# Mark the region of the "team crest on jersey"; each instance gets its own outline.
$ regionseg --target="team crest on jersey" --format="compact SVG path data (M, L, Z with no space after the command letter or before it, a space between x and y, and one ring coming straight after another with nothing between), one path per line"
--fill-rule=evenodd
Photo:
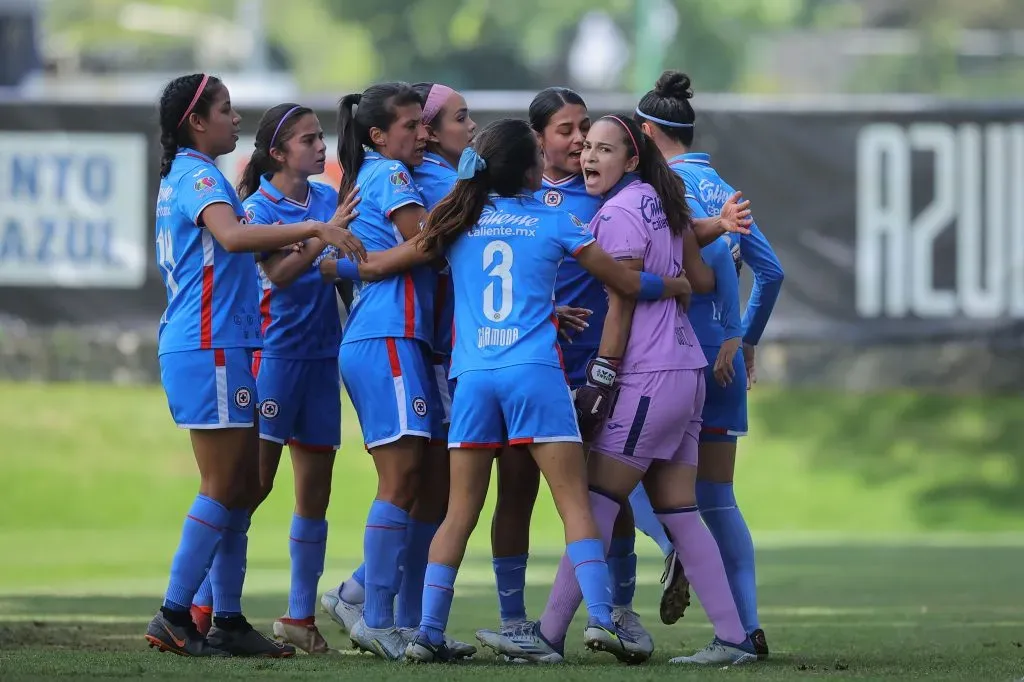
M552 207L558 207L563 201L563 195L559 190L551 189L545 192L543 200L545 205Z
M260 415L267 419L273 419L279 414L279 405L274 399L267 399L260 403Z
M413 412L414 410L415 414L421 417L425 416L427 413L427 404L425 400L420 397L416 397L412 402Z
M391 174L389 180L392 185L396 187L403 187L411 184L411 179L409 175L405 170L399 169Z
M251 208L247 208L245 212L245 217L248 222L251 223L255 220L255 211Z
M252 397L251 392L247 387L241 387L235 391L234 400L238 407L244 409L250 406Z
M212 189L217 185L216 181L213 177L207 176L198 178L193 186L196 191L203 191Z

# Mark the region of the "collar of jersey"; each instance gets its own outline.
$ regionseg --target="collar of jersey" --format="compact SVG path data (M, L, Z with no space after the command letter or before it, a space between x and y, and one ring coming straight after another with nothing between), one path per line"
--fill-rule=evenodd
M602 198L603 201L607 201L611 199L624 189L633 183L642 181L639 174L635 172L630 172L623 175L623 176Z
M261 175L259 191L270 199L275 203L285 202L303 208L308 207L312 190L308 186L307 180L307 194L305 202L299 202L285 195L277 188L272 183L269 174Z
M694 163L706 165L710 165L710 155L706 153L687 152L674 157L669 161L669 165L674 165L682 163Z
M437 165L439 165L452 170L457 170L445 159L440 155L430 152L425 152L424 157L424 162L428 162Z
M545 175L542 179L542 183L544 187L553 188L557 188L562 187L571 183L581 176L581 174L577 173L568 176L560 180L551 180Z
M212 164L215 163L212 158L192 148L185 147L181 147L176 154L176 156L189 156L198 158Z

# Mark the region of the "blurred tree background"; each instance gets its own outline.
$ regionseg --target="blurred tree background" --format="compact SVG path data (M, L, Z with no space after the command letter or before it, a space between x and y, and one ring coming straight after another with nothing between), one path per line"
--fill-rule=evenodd
M130 70L183 71L200 63L223 72L250 67L254 59L251 26L260 25L268 46L264 60L273 69L291 72L304 93L335 94L384 79L440 80L464 89L536 89L558 82L594 90L632 90L649 87L650 69L636 68L660 64L687 70L703 92L792 94L905 92L974 97L1014 96L1024 84L1024 1L1011 0L561 0L552 3L535 0L183 0L50 0L45 9L44 31L48 58L72 55L81 69L102 72Z

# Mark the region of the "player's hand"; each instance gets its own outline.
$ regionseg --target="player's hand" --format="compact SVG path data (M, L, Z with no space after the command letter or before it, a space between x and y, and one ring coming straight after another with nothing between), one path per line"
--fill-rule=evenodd
M750 234L749 226L753 223L749 207L751 201L742 199L742 192L736 191L722 207L718 219L719 226L727 232Z
M743 347L743 353L747 376L747 390L751 389L752 385L757 383L757 378L755 364L755 358L756 346L744 342Z
M337 280L337 261L333 258L323 258L318 265L321 277L324 282L331 283Z
M577 332L581 332L590 326L587 320L593 311L588 309L569 306L556 306L556 314L559 324L559 335L571 344L572 341L567 329L571 329Z
M680 277L670 278L665 278L665 290L666 294L665 298L671 297L676 299L679 304L683 307L684 312L688 311L691 302L692 294L692 288L690 283L683 272Z
M735 337L726 340L720 348L713 367L713 373L718 384L724 388L731 384L735 375L733 364L735 356L740 346L740 337Z
M341 255L356 263L364 262L366 258L366 250L361 241L347 229L339 227L332 223L315 223L318 237L328 244L336 247Z
M352 221L359 215L359 211L355 207L361 200L358 194L359 190L358 186L351 189L344 199L339 205L329 222L339 227L347 229Z
M616 390L615 385L619 363L618 359L599 357L589 361L587 368L587 383L576 391L574 402L581 436L584 442L591 442L596 438L609 414Z

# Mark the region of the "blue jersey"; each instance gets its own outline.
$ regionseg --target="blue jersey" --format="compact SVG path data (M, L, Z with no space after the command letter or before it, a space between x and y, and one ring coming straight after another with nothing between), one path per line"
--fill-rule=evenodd
M424 160L422 164L413 169L413 178L429 212L450 192L457 179L457 171L441 156L429 152L424 155ZM454 310L453 288L449 269L445 268L437 276L437 284L434 300L434 328L433 351L436 356L449 357L452 350L452 330Z
M759 342L780 292L784 274L780 263L768 241L755 223L750 226L750 234L739 236L739 251L742 261L751 267L754 279L752 290L742 319L744 342L755 345ZM685 153L669 160L669 165L682 176L688 190L710 216L718 216L722 207L735 190L721 178L711 165L709 155L700 153Z
M376 282L362 282L354 285L352 306L346 325L342 344L372 338L413 338L431 344L433 332L433 293L436 286L436 273L430 266L422 266L397 276ZM349 228L363 243L367 251L382 251L395 247L404 240L391 218L392 213L401 207L412 205L424 207L425 203L417 189L406 166L399 161L384 157L374 152L367 152L356 179L361 198L358 208L359 214Z
M336 358L341 338L341 329L336 300L335 289L322 281L318 267L323 258L337 256L336 248L329 246L314 260L313 265L284 288L274 285L260 266L260 282L262 290L260 305L261 324L264 340L262 357L302 360ZM312 220L323 222L330 220L337 206L337 191L324 183L308 183L308 192L305 202L299 203L283 195L265 175L261 180L259 189L243 202L248 222L256 224L289 224Z
M724 340L742 336L742 328L739 310L739 281L731 246L736 239L733 235L725 234L701 249L702 260L715 272L716 290L710 294L693 294L687 315L701 346L720 346ZM693 218L707 218L707 214L693 196L688 194L687 199Z
M229 204L240 222L245 222L245 213L236 193L211 158L192 149L182 148L175 157L169 174L160 181L156 213L156 256L167 294L167 306L160 322L158 337L158 354L201 349L260 348L262 344L258 307L260 295L255 264L251 254L229 254L202 223L201 214L206 207L218 203Z
M451 379L469 370L487 370L526 364L537 364L560 367L561 361L556 339L557 329L552 293L560 263L594 241L592 234L581 221L559 209L546 206L527 194L508 198L492 195L477 224L456 239L447 252L455 286L455 344L452 358Z
M584 269L571 256L566 258L558 270L555 287L555 298L557 305L567 305L589 309L594 312L588 320L590 327L582 332L570 332L573 348L597 349L600 343L604 320L607 314L608 300L604 286ZM542 187L534 196L548 207L556 207L569 212L584 223L589 223L596 214L602 203L601 197L592 196L587 193L582 175L574 175L559 181L554 181L544 178ZM567 343L560 338L559 343Z

